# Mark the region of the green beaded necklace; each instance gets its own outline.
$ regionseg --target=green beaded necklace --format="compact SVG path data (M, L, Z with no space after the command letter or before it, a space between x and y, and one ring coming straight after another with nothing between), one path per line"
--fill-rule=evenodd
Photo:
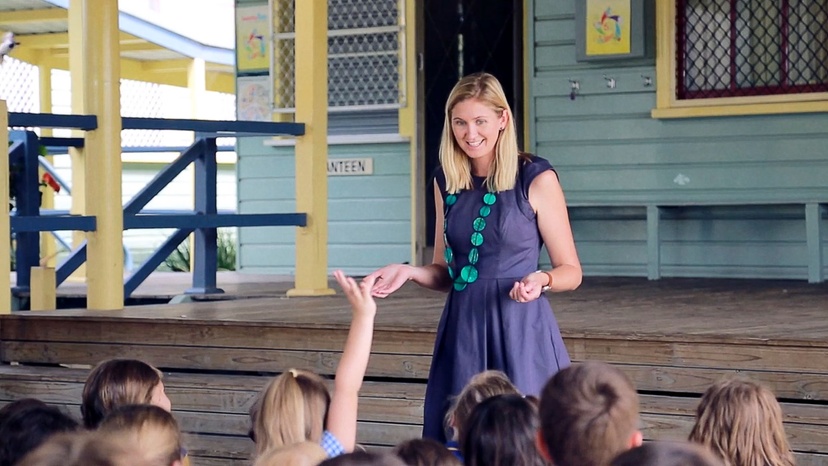
M448 273L453 282L453 286L455 290L460 291L464 290L468 284L475 282L478 277L478 271L476 265L479 260L479 254L478 247L484 243L483 231L486 227L486 218L491 214L491 208L497 201L496 193L489 191L483 195L483 206L479 209L478 216L473 222L473 228L474 232L471 235L470 240L472 247L468 255L469 265L464 266L458 273L455 270L453 250L448 243L446 232L447 224L447 219L444 214L444 238L445 250L444 257L448 267ZM458 198L458 194L448 194L445 200L446 206L449 207L455 204ZM448 209L445 209L447 214Z

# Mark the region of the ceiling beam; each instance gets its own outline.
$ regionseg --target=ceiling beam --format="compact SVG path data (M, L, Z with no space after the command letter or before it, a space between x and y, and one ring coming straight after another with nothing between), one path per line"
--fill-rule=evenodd
M46 8L42 9L10 10L0 11L0 24L7 25L20 25L41 23L45 21L59 21L68 19L68 11L61 8Z

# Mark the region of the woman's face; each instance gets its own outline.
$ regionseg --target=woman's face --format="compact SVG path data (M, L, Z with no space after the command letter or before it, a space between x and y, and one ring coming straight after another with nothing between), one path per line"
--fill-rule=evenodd
M171 411L171 402L167 396L165 392L163 382L159 382L152 390L150 404L157 406L169 412Z
M456 104L451 111L451 123L453 134L458 145L472 160L479 160L483 162L491 162L494 157L496 144L501 131L507 123L507 115L505 111L500 114L476 98L470 98Z

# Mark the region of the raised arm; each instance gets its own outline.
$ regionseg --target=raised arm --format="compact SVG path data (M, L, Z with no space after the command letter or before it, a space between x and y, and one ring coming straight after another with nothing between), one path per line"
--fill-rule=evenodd
M435 238L434 253L432 263L424 266L413 266L405 264L392 264L384 267L372 273L365 278L363 282L370 281L374 283L372 290L373 296L384 298L397 290L406 282L410 280L425 288L441 291L446 291L451 287L451 282L444 257L445 246L443 238L443 203L439 188L435 180L434 186L435 196Z
M371 294L371 288L373 284L370 280L357 283L352 277L346 277L342 271L336 271L334 275L351 304L353 315L345 346L335 374L334 390L327 418L327 429L340 441L346 452L353 452L356 440L358 397L366 371L371 349L375 317L377 306Z

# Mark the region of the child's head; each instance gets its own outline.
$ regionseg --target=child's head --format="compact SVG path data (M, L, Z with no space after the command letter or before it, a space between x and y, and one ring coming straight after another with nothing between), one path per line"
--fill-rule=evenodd
M723 462L707 449L699 445L683 442L649 442L637 447L623 452L613 460L610 466L723 466Z
M532 403L519 395L510 394L508 395L497 395L484 400L474 408L464 428L460 443L466 466L512 465L517 466L538 466L546 464L536 447L534 440L539 425L538 412Z
M356 451L325 460L318 466L406 466L401 459L394 455L389 453L385 453L387 454L372 452Z
M639 399L632 382L618 369L605 363L590 361L571 366L556 373L547 383L542 392L540 406L541 429L538 440L539 447L547 453L556 466L595 466L606 465L618 454L641 443L641 434L638 430L639 416Z
M697 409L697 418L689 439L707 446L722 457L728 466L763 466L767 464L790 466L794 465L794 458L787 440L783 425L781 408L774 395L769 389L762 385L746 379L728 379L717 382L706 390Z
M253 466L315 466L327 458L327 454L320 444L316 442L305 441L291 445L271 449L258 456Z
M459 441L463 427L475 406L484 400L493 396L505 394L519 394L518 390L504 372L493 370L490 370L475 374L455 399L453 405L446 415L446 424L451 428L452 434L450 438L455 441Z
M393 453L403 460L407 466L462 466L462 462L442 444L432 439L424 438L418 438L402 442L393 449Z
M30 452L17 463L10 463L18 466L70 466L76 464L78 457L93 434L87 431L76 431L57 434L50 437L38 447Z
M120 443L125 443L142 452L141 457L149 463L167 466L180 462L182 455L181 433L177 422L171 414L162 408L152 405L145 404L141 405L127 405L116 408L101 422L99 430L102 434L118 436Z
M10 466L15 464L28 453L42 444L55 434L75 431L79 427L77 421L61 411L56 407L49 406L39 400L29 399L23 399L6 405L2 411L2 423L0 423L0 466Z
M140 360L122 359L115 359L105 361L97 365L90 373L83 388L81 410L84 426L89 429L95 429L107 414L119 406L130 404L153 404L168 411L172 408L170 402L164 391L161 372L154 367Z
M306 441L320 442L323 434L327 413L331 398L323 379L310 371L292 369L271 380L262 392L250 411L253 439L256 444L257 454L262 454L267 450Z

